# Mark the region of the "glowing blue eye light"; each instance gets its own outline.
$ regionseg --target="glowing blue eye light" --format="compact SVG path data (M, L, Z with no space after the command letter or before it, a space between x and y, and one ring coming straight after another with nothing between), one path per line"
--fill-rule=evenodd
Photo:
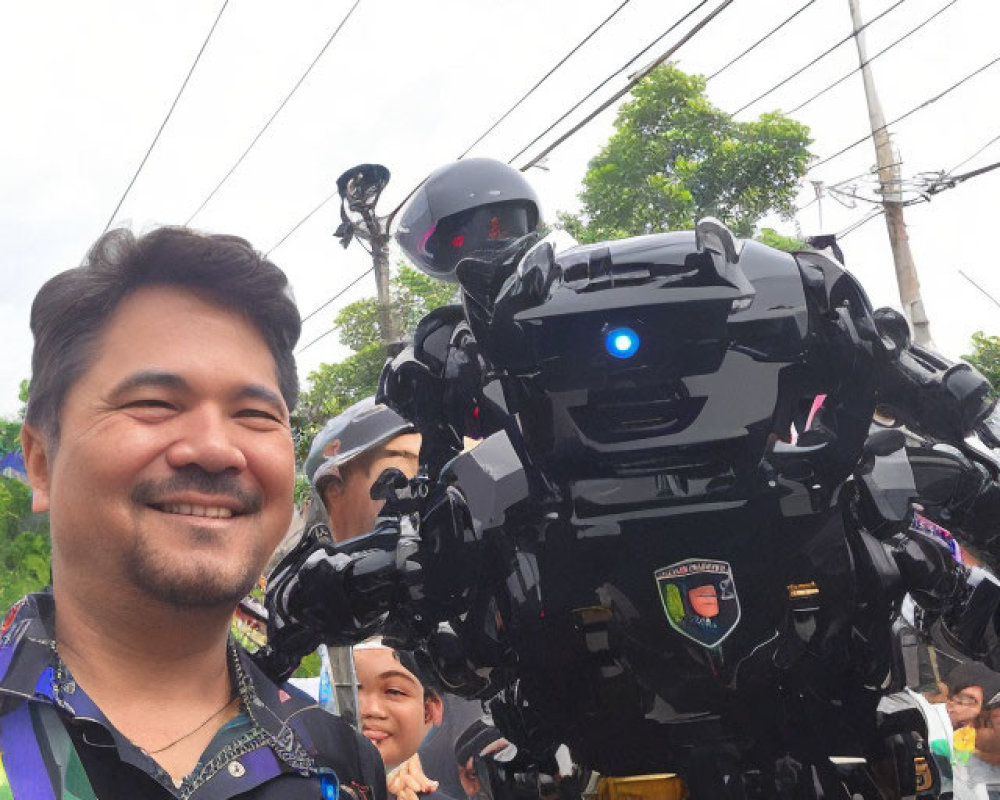
M605 336L605 347L608 353L617 358L624 359L632 357L637 351L640 345L640 338L634 330L625 327L609 330Z

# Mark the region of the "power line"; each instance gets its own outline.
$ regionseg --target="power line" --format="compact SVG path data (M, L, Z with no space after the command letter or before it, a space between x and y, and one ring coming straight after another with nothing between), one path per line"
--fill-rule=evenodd
M332 43L362 0L356 0L302 75L295 84L291 90L278 106L267 121L233 165L186 221L184 225L189 225L195 217L199 214L231 176L254 147L302 84Z
M209 31L195 57L166 115L160 125L150 145L109 218L103 232L107 232L148 160L181 97L225 10L230 0L224 0L221 7L212 24Z
M989 141L970 156L948 171L949 174L953 172L960 167L968 163L983 152L994 143L1000 140L1000 134Z
M543 137L606 84L629 67L702 7L707 4L708 0L701 0L695 6L660 35L632 57L616 71L610 75L568 111L511 158L508 163L512 162ZM267 253L269 255L287 240L291 235L337 195L331 195L322 201L292 227ZM419 186L419 183L396 208L389 216L394 215ZM460 158L467 154L471 150L470 146Z
M279 247L294 233L333 199L339 195L339 189L329 195L317 205L301 219L264 254L269 257L271 253Z
M957 272L988 298L992 302L1000 308L1000 302L978 283L969 276L962 270L958 268Z
M1000 55L991 61L975 70L948 88L918 105L881 127L876 129L831 155L823 159L810 167L811 171L836 158L869 139L875 133L899 122L939 100L969 80L1000 61Z
M947 180L941 181L938 185L930 187L925 195L907 201L902 205L913 205L925 202L930 202L932 196L948 189L953 189L959 184L970 179L1000 168L1000 161L960 175L954 176ZM873 210L866 216L852 224L836 235L837 239L842 239L873 219L884 214L884 207Z
M508 109L496 120L458 157L459 160L463 158L495 129L515 110L529 97L571 57L627 5L632 0L623 0L623 2L595 28L576 45L554 66Z
M1000 162L996 162L963 174L940 179L928 187L926 194L932 196L948 189L954 188L959 184L964 182L970 179L993 171L1000 168Z
M623 65L620 69L610 75L561 117L527 145L507 162L510 163L516 159L560 122L611 80L616 76L627 69L633 63L641 57L681 24L702 7L707 4L708 0L701 0L689 11L674 23L665 31ZM670 56L674 52L682 45L696 34L706 24L721 12L724 8L730 4L733 0L725 0L720 6L701 22L679 42L672 48L651 65L645 69L632 80L630 82L623 91L613 98L607 104L585 120L551 146L531 163L523 167L522 171L526 169L553 149L559 144L586 124L606 107L622 96L644 77L654 67ZM268 254L274 250L286 240L303 224L316 213L332 199L333 194L320 203L304 217L268 251ZM303 322L315 315L318 311L327 306L343 294L344 291L354 285L363 275L357 278L350 284L304 318ZM325 336L332 332L336 328L331 328L320 337ZM304 346L302 350L314 343L317 339ZM533 91L542 82L540 81L531 91ZM464 156L469 150L467 149L462 155ZM621 9L620 5L614 13ZM412 190L407 197L413 194ZM550 75L555 68L548 73ZM397 207L396 212L400 209Z
M918 25L869 58L863 63L848 72L786 113L790 115L795 113L838 85L888 51L925 26L938 16L957 2L957 0L952 0Z
M870 212L864 217L848 226L842 231L836 234L835 237L838 240L842 240L872 220L884 214L884 209L880 208Z
M374 265L353 279L353 280L340 290L332 297L326 301L307 315L301 319L303 323L314 316L332 303L374 270ZM301 352L315 342L327 335L335 329L334 327L301 348L298 352Z
M601 113L623 97L657 67L665 61L699 32L731 4L734 0L723 0L723 2L697 24L674 45L629 80L625 87L616 93L568 131L559 137L530 161L523 165L519 170L524 171L536 164L551 152L590 122Z
M631 58L617 70L608 76L593 89L507 161L509 165L533 146L614 78L623 72L636 61L644 55L698 10L707 4L708 0L701 0L696 5L644 48Z
M706 82L710 81L726 70L756 48L798 15L815 2L815 0L809 0L796 11L739 54L706 78Z
M898 0L893 5L861 26L857 31L850 34L840 40L802 67L792 73L782 80L772 86L767 90L743 105L730 115L735 116L760 100L769 95L811 67L848 41L852 40L855 35L886 15L902 4L906 0Z

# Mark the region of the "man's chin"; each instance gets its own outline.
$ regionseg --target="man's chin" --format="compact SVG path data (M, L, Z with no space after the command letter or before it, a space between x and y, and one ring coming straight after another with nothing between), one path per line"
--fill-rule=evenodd
M169 563L145 557L140 553L134 552L127 565L133 584L148 597L181 610L198 610L231 609L252 590L258 578L258 572L250 565L239 571L234 571L230 563L227 570L217 565L190 563L185 564Z

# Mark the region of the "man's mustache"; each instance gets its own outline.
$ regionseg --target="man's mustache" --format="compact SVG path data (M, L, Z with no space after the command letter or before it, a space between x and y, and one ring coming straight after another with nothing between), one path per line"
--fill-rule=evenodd
M228 470L216 473L209 472L196 465L189 465L175 470L175 475L163 480L148 480L137 483L130 494L130 499L137 504L152 505L161 503L172 494L190 491L227 498L237 503L240 514L252 514L261 510L263 499L260 493L248 491L240 485L234 471Z

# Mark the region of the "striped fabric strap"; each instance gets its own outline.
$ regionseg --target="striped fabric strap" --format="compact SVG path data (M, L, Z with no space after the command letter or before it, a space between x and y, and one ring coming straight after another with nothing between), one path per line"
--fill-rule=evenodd
M55 708L46 703L24 703L10 713L0 718L0 800L98 800L73 744ZM45 766L46 761L42 754L43 741L57 774L50 775Z
M0 719L0 757L13 800L57 800L50 776L46 770L39 743L33 727L30 703L21 703L11 712Z

